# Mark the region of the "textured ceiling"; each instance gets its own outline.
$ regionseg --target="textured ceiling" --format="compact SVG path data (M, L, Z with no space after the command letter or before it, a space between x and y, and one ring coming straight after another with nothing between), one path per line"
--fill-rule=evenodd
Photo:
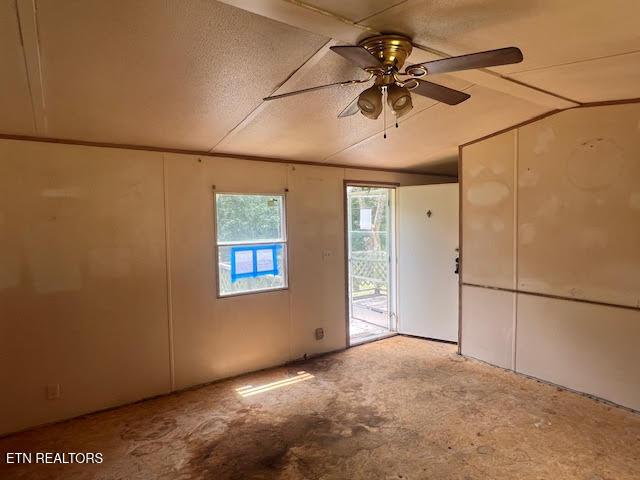
M510 74L510 77L534 86L583 102L635 98L640 97L640 52L636 52L555 66L531 70L521 73Z
M566 108L576 103L640 97L640 3L636 0L586 0L578 2L550 0L295 0L222 0L121 0L7 0L0 3L0 133L206 151L327 163L455 173L458 145L557 108ZM454 55L514 45L522 48L525 59L521 64L435 77L430 80L471 93L471 99L453 108L415 95L413 112L402 118L397 130L389 119L388 139L382 139L383 121L370 121L359 115L338 120L336 116L365 85L323 90L271 102L262 102L262 97L335 81L363 77L363 73L329 50L329 45L349 43L379 31L403 32L431 53L416 49L409 61L418 62L445 54Z
M501 73L516 72L597 58L640 50L640 38L638 27L640 15L640 3L636 0L583 0L579 1L555 0L409 0L370 18L364 22L368 26L383 30L401 31L411 36L415 42L455 55L514 45L519 47L524 53L523 63L494 68Z
M312 92L301 96L288 97L281 100L266 102L250 121L240 127L218 144L215 149L229 153L258 155L306 161L323 160L373 135L379 134L383 129L382 116L376 122L359 115L337 119L336 115L370 84L365 84ZM288 83L283 92L295 90L315 85L353 78L366 78L365 74L345 60L327 49L318 62L305 74ZM438 102L418 95L413 97L414 108L405 116L400 118L400 125ZM472 84L442 75L438 83L457 89L468 89ZM390 114L387 119L388 126L393 127L394 118ZM396 145L389 134L388 142ZM401 168L395 161L394 167Z
M453 156L457 155L457 145L473 140L492 133L496 125L512 125L519 122L524 118L531 118L545 112L546 108L479 86L474 86L465 91L471 95L470 99L454 107L439 103L410 118L397 129L391 129L386 140L380 135L375 135L328 158L329 163L344 163L382 167L392 161L399 168L418 170L428 170L431 162L439 163L451 157L453 148Z
M180 1L37 0L43 76L49 129L47 134L55 137L202 150L208 150L255 108L261 103L261 98L269 94L328 40L214 1Z

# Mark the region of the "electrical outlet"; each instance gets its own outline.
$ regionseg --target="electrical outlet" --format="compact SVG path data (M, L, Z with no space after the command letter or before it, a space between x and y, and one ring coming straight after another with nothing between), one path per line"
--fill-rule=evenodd
M332 257L333 253L332 250L325 250L322 252L322 256L323 260L326 260Z
M323 328L316 328L315 332L315 336L316 340L320 340L324 338L324 332Z
M59 399L61 395L60 384L51 384L46 386L47 399L52 400Z

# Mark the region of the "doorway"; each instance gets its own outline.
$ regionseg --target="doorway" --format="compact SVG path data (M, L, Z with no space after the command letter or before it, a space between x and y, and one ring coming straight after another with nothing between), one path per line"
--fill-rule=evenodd
M393 335L396 331L395 298L395 257L395 187L376 185L356 185L346 183L346 215L348 302L348 319L349 345L352 346Z

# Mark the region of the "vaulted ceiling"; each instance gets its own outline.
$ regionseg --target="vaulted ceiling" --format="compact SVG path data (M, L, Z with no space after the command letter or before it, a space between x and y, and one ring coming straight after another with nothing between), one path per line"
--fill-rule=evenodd
M221 2L209 0L6 0L0 2L0 134L42 137L246 155L326 163L432 172L455 172L458 145L556 109L570 108L580 103L640 97L640 4L637 0L581 1L533 0L228 0ZM331 45L355 43L380 31L408 34L421 49L414 49L409 63L508 46L518 46L524 53L524 62L497 68L433 76L428 79L470 93L472 99L453 107L421 97L414 99L414 109L382 138L383 120L371 121L360 115L338 119L337 114L363 89L362 85L317 91L272 102L262 102L264 96L366 75L329 49Z

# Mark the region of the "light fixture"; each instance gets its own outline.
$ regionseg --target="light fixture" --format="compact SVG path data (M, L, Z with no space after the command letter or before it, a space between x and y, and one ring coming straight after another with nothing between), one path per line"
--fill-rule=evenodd
M375 85L361 92L358 98L358 106L362 114L369 119L377 119L382 111L382 94L380 86Z
M409 112L412 108L412 100L408 87L402 87L396 84L392 84L387 87L387 102L390 108L393 110L397 118Z

